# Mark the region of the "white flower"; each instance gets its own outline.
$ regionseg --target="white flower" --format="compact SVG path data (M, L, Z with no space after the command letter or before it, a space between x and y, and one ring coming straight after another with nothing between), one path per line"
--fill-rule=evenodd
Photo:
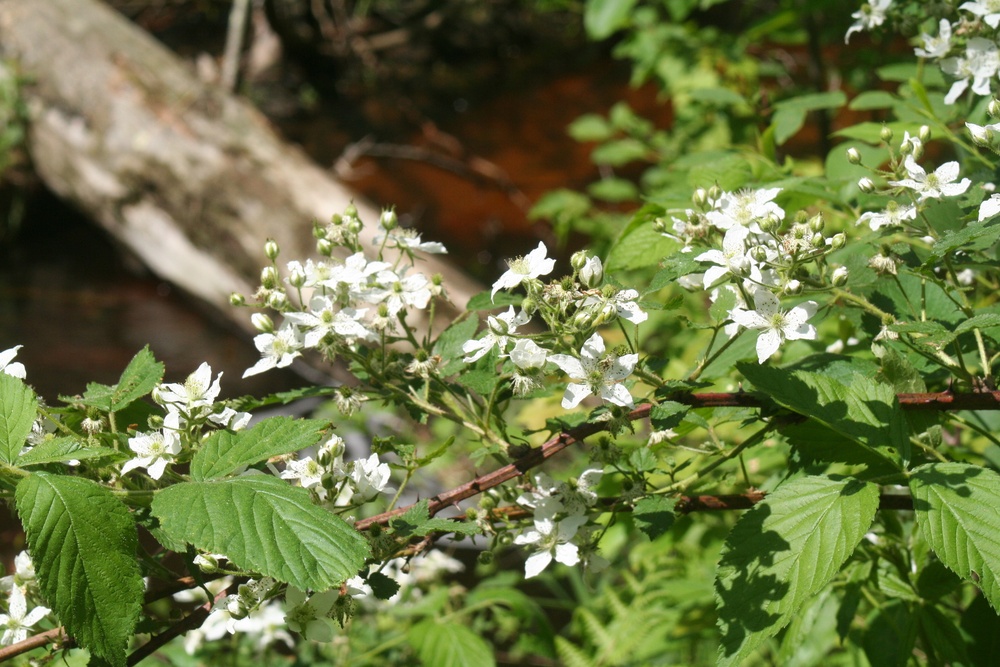
M715 204L716 210L707 212L706 217L712 225L723 231L727 230L736 225L746 227L755 233L760 233L759 221L769 217L783 220L786 212L772 200L781 192L781 188L770 188L757 190L744 190L734 193L724 192Z
M987 199L983 201L980 205L978 216L978 221L990 218L1000 213L1000 194L993 194Z
M287 610L285 614L285 623L289 629L300 634L305 638L313 641L326 642L332 641L334 634L333 620L327 616L340 594L338 588L314 594L307 599L306 593L290 585L286 590L285 603Z
M348 345L353 345L358 339L371 341L378 338L360 323L368 309L338 308L330 298L318 294L310 301L310 312L290 312L285 314L286 318L294 323L305 332L303 343L306 348L314 348L329 335L342 337Z
M422 242L420 235L415 230L398 226L387 233L383 224L381 217L378 227L380 233L373 238L373 243L377 245L381 244L383 239L387 239L387 243L390 247L394 247L404 250L417 250L433 254L448 254L445 246L438 242Z
M295 358L301 355L300 351L303 347L302 335L294 325L287 323L275 333L262 333L254 338L254 344L263 356L254 366L244 372L244 378L275 368L281 368L290 365Z
M159 431L148 433L142 433L129 439L129 448L138 455L124 464L121 471L122 476L136 468L146 468L148 475L153 479L159 479L165 470L167 464L173 462L175 456L181 452L181 444L177 432L179 428L179 415L175 412L168 412L164 419L163 428Z
M15 378L24 379L26 376L26 368L19 362L11 362L22 345L17 345L0 353L0 371Z
M0 614L0 627L4 627L4 632L0 641L0 645L10 645L26 639L28 630L45 616L50 613L50 609L40 606L35 608L28 612L26 598L20 587L12 587L8 602L8 614Z
M510 353L509 357L516 367L523 370L536 369L542 369L546 363L547 351L529 339L519 339Z
M298 479L302 488L308 488L319 485L325 472L325 468L309 456L298 460L289 461L286 467L280 474L280 478L285 479Z
M815 314L818 304L812 301L808 301L797 306L786 312L780 311L778 298L767 289L757 288L754 292L755 310L734 309L730 317L738 324L748 329L757 329L762 331L758 337L756 347L759 363L763 363L775 353L784 340L804 339L815 340L817 333L815 327L806 321Z
M213 383L211 378L212 370L208 362L203 362L195 372L189 375L183 384L173 383L159 385L154 392L154 399L162 405L170 404L179 406L189 415L193 413L196 408L211 407L221 390L220 385L222 371L218 374Z
M524 325L530 320L530 316L523 310L516 314L511 305L507 312L496 316L488 316L486 332L482 338L470 340L465 342L462 349L466 356L462 359L466 363L471 363L486 355L495 345L501 354L505 354L509 335L515 333L518 326Z
M995 30L1000 24L1000 5L994 0L976 0L963 3L959 8L967 11L983 19L986 24Z
M947 19L941 19L939 25L939 32L937 36L933 37L925 33L921 35L924 43L924 47L915 49L915 54L920 57L927 58L942 58L947 55L951 48L952 27L950 23Z
M966 46L966 53L964 57L954 57L943 59L940 64L943 71L957 79L944 99L946 104L953 104L969 86L970 78L972 82L972 89L975 94L982 96L990 95L990 83L1000 67L1000 54L994 41L977 37L970 40Z
M519 285L524 281L530 279L535 279L542 275L548 275L554 268L555 260L547 258L547 250L543 242L539 242L539 246L524 257L513 259L508 262L509 268L493 285L491 298L495 298L495 293L502 289L510 289Z
M850 26L845 36L845 44L849 42L851 35L862 30L869 30L875 27L882 25L886 17L887 10L892 5L892 0L871 0L870 3L863 4L861 8L852 14L852 18L856 19L855 23Z
M940 166L933 172L929 174L913 159L912 155L908 155L904 164L910 178L899 181L889 181L890 185L910 188L918 193L918 202L922 202L928 199L935 199L945 196L956 196L964 193L972 182L967 177L956 183L952 182L958 178L959 172L959 164L955 161L948 162Z
M570 376L572 382L568 385L562 401L562 408L569 409L576 407L583 399L592 394L597 394L604 400L620 406L633 407L634 403L629 391L620 383L632 373L638 360L638 354L629 354L619 357L612 354L605 355L605 344L600 334L595 332L584 344L581 350L579 359L569 355L562 354L550 355L549 359Z
M860 224L867 222L873 231L885 226L895 227L896 226L903 226L907 220L915 220L917 213L916 207L912 204L905 207L900 207L895 201L890 201L887 207L884 211L876 212L867 212L861 215L855 224Z
M966 125L972 136L974 143L981 146L990 146L993 142L998 132L1000 132L1000 123L981 126L972 123L966 122Z
M34 583L36 578L34 566L28 551L20 551L14 559L15 570L14 574L5 576L0 579L0 591L8 592L14 587L24 588Z
M594 256L586 259L585 263L579 272L579 278L581 283L588 288L596 288L602 283L604 273L602 262L599 257Z
M376 275L376 281L379 286L367 292L365 298L373 303L385 302L390 317L395 317L403 308L411 307L422 309L426 307L431 297L431 293L429 288L430 282L424 274L416 273L408 277L403 277L391 270L383 270Z
M535 514L534 529L515 537L515 544L522 545L535 544L540 550L528 557L525 564L525 578L531 578L541 573L553 560L568 566L576 565L579 561L579 548L570 541L576 536L579 529L586 521L586 517L581 515L572 515L557 521L550 516Z
M373 454L366 460L354 460L350 476L356 492L363 503L375 497L385 489L390 477L390 469L387 463L380 463L377 454Z
M694 258L695 260L711 262L717 265L707 268L703 276L703 287L708 289L719 280L728 275L739 277L744 277L749 274L752 264L751 260L747 253L746 240L750 233L749 228L742 226L733 226L727 230L723 240L723 250L711 249Z
M639 294L634 288L619 291L610 297L591 295L584 299L581 306L584 310L594 306L600 314L600 321L606 321L614 315L634 324L638 324L648 319L648 314L639 307L637 301Z

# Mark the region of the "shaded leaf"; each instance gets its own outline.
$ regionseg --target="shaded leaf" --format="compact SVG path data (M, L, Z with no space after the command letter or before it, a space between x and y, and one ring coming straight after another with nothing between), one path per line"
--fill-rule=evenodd
M415 651L423 664L429 667L489 667L496 664L491 648L482 638L466 626L456 623L440 623L433 620L426 620L410 628L407 634L408 641Z
M16 508L25 531L43 594L68 632L83 646L112 665L124 666L127 648L137 622L143 599L144 583L136 559L138 540L135 525L127 508L106 489L89 480L40 472L22 479L15 491Z
M718 665L739 665L764 641L786 626L805 601L829 583L869 529L878 507L879 491L876 485L849 478L805 477L788 481L746 513L737 523L726 540L717 572L716 587L720 629L723 635Z
M674 508L675 500L659 495L645 498L636 503L633 513L633 519L637 527L647 535L650 540L654 540L669 531L675 520Z
M0 372L0 461L11 466L18 457L30 433L37 411L37 399L33 391L22 380Z

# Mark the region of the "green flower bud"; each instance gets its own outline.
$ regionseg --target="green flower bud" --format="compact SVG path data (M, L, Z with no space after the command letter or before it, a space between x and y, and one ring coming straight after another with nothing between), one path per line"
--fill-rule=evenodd
M597 287L603 282L603 266L601 260L597 257L587 258L585 263L579 270L579 275L581 283L588 288L592 289Z
M821 213L814 215L809 221L808 224L810 229L814 232L821 232L824 228L825 224Z
M921 125L918 131L918 136L920 140L924 143L928 142L931 138L931 128L927 125Z
M836 250L843 247L846 243L846 235L843 233L837 233L832 237L831 242L831 247Z
M277 257L279 255L280 249L276 241L272 239L268 239L265 243L264 250L267 257L273 262Z
M858 180L858 186L861 191L865 193L871 193L877 188L874 182L871 178L865 177Z
M356 218L358 215L358 211L352 200L352 202L344 209L344 217L351 218Z
M1000 102L996 98L992 99L987 108L987 112L991 117L996 118L1000 117Z
M387 208L382 211L380 218L380 224L385 230L390 231L394 229L398 226L398 218L395 212L394 208Z
M240 307L246 304L246 299L244 295L234 292L230 294L229 300L230 304L235 307Z
M287 297L283 292L275 291L268 297L267 302L268 307L280 311L285 310L289 305L289 301Z
M489 550L484 550L478 554L477 559L480 565L490 565L494 560L494 552Z
M359 218L353 217L348 220L347 227L348 231L352 234L356 235L360 233L363 228L363 224Z
M847 158L849 163L855 165L859 165L862 160L860 153L853 146L846 151Z
M714 185L708 189L708 200L713 201L717 200L721 197L722 189L718 185Z
M820 248L826 246L826 241L824 236L820 233L814 233L810 240L812 247L816 248Z
M707 204L709 197L708 191L703 188L699 187L694 192L692 196L692 201L695 206L702 209Z
M841 287L845 285L848 281L849 276L849 272L847 268L841 265L834 270L831 277L831 281L834 286Z
M580 271L586 263L588 259L588 254L584 251L577 251L571 257L570 264L574 271Z
M893 136L893 132L891 128L884 124L880 132L880 137L883 142L888 143L892 141Z
M251 322L255 329L262 333L273 333L274 329L274 324L272 319L267 315L263 313L253 313L251 316Z
M279 277L276 269L272 266L267 266L262 269L260 279L261 285L266 289L273 289L277 287L279 282Z
M789 295L796 295L802 292L802 285L800 281L795 279L792 279L787 282L784 287L784 292Z
M317 251L320 255L328 257L332 255L333 245L327 238L318 239L316 245Z
M327 235L326 227L320 224L318 221L314 220L313 223L313 228L312 232L315 239L325 239Z

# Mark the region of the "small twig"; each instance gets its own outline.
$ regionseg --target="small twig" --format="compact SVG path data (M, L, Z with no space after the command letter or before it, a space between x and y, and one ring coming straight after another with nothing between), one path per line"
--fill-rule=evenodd
M249 12L250 0L234 0L229 16L227 36L222 65L220 83L227 92L234 92L237 87L243 43Z

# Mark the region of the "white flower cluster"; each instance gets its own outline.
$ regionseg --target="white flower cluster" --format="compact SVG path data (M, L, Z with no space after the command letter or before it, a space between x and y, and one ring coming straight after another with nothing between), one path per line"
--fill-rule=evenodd
M822 217L801 218L790 225L783 224L787 214L775 201L781 188L749 189L737 192L727 192L714 188L710 191L699 189L695 195L696 209L688 209L671 219L670 228L665 220L657 220L657 227L663 234L684 244L685 251L715 243L720 245L701 252L693 259L710 265L704 272L685 276L678 282L689 289L705 289L713 303L723 298L732 303L728 310L729 323L723 330L732 338L742 329L759 330L756 347L759 363L763 363L777 352L784 340L814 339L817 334L815 327L808 322L819 306L813 301L806 301L786 310L782 309L778 296L794 296L804 291L798 272L807 263L825 255L830 249L843 244L842 234L828 238L822 234L823 226Z
M27 638L29 630L51 612L49 608L39 605L28 610L28 600L36 600L40 597L33 563L27 551L22 551L14 558L15 573L0 578L0 590L7 594L6 613L0 613L0 628L3 632L0 642L0 646L4 646L22 641Z
M600 469L591 469L583 472L579 477L575 488L567 483L555 483L545 472L534 475L534 489L521 495L517 501L519 505L533 510L533 522L531 527L523 531L515 537L514 543L520 545L532 545L538 550L527 558L525 565L525 578L537 577L553 560L572 567L581 561L581 546L584 551L584 558L594 563L599 557L594 552L591 538L593 532L587 525L587 513L596 503L597 495L594 489L599 483L603 473Z
M978 96L989 96L992 91L992 84L1000 70L1000 6L995 0L975 0L964 2L957 7L960 13L953 22L946 18L940 18L936 35L924 33L919 37L923 45L915 48L915 54L919 57L937 61L942 71L954 80L944 100L946 104L954 104L968 89ZM857 20L850 27L845 36L845 44L854 33L879 27L886 21L893 4L892 0L870 0L851 16Z
M284 313L284 321L278 329L266 315L258 314L253 317L254 326L261 332L253 341L263 357L245 372L244 377L287 366L306 349L321 349L331 360L342 348L356 350L359 343L376 343L384 335L394 333L408 311L426 309L433 296L440 297L444 293L437 282L413 270L414 252L445 253L445 248L440 243L422 242L418 234L400 228L392 210L384 211L379 222L380 234L374 238L378 257L370 260L359 247L358 235L363 226L352 205L343 216L336 216L326 228L317 228L318 248L327 260L286 263L287 276L282 287L275 266L267 266L262 273L261 286L256 295L259 302ZM331 252L336 245L355 251L345 259L334 258ZM384 261L383 254L387 248L398 253L395 263ZM273 261L278 253L277 246L269 241L268 255Z
M124 463L121 472L122 476L138 468L144 468L152 479L160 479L166 469L182 451L186 439L198 440L207 435L200 432L205 427L239 430L247 425L251 417L250 413L239 412L230 407L214 404L220 392L221 371L212 381L212 368L204 361L195 372L189 375L183 384L175 383L160 384L152 391L152 399L166 410L160 429L149 432L141 432L129 439L129 447L135 454L134 458Z
M307 456L288 461L286 468L279 474L282 479L298 480L301 486L311 490L320 501L338 507L368 502L383 492L391 490L388 486L391 471L388 464L380 461L378 455L373 453L366 459L358 459L347 465L343 460L346 445L340 436L334 435L319 447L315 458Z
M509 359L513 365L512 385L515 395L524 395L539 387L547 364L552 363L569 376L570 380L561 405L567 409L575 408L587 396L594 395L609 403L625 407L634 407L632 396L622 383L634 371L639 355L607 353L604 340L595 328L618 319L638 325L649 317L638 305L639 292L632 289L620 289L612 285L603 285L603 264L599 258L577 253L572 260L576 274L570 285L564 281L544 285L539 278L552 272L556 260L547 257L547 248L542 242L526 256L511 260L507 271L494 283L491 294L495 298L498 291L523 286L527 292L526 304L548 325L550 335L520 334L517 330L531 323L532 315L525 307L518 312L511 305L505 313L488 317L485 331L479 338L466 341L462 347L466 364L476 362L495 348L501 359ZM567 333L590 334L576 354L554 353L554 348Z

